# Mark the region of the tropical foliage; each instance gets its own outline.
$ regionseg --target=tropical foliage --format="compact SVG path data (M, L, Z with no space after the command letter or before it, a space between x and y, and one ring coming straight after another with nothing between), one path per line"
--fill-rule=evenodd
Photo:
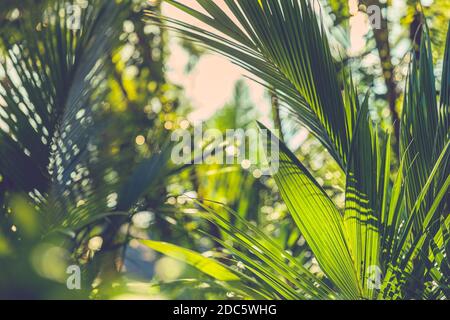
M405 91L401 122L399 167L392 167L390 133L379 130L369 117L368 95L360 95L351 77L351 71L343 66L338 73L328 42L326 32L313 6L307 1L293 1L279 2L254 0L250 1L226 1L227 12L212 1L197 1L206 14L176 1L167 1L215 30L210 32L204 29L166 18L169 25L189 39L203 43L225 55L275 89L278 96L290 107L292 114L320 140L345 173L345 207L340 210L306 168L283 143L278 157L271 160L280 162L280 169L274 176L284 201L317 260L324 277L315 275L303 268L302 264L262 235L250 235L248 231L234 226L209 209L206 218L214 221L230 236L234 245L220 242L233 256L236 261L244 264L245 272L239 273L243 281L250 277L249 291L258 285L256 293L263 297L291 299L301 298L388 299L402 299L447 298L449 273L442 263L449 243L446 237L449 221L448 211L449 161L449 109L448 92L450 36L449 31L440 94L436 91L431 44L428 29L424 27L419 56L412 58ZM149 245L163 252L167 250ZM252 297L256 294L245 292Z
M414 32L405 66L407 75L400 84L391 56L388 25L370 35L380 56L380 76L355 67L358 57L346 56L349 9L347 1L269 0L199 0L191 1L165 0L166 4L186 14L188 21L164 15L160 1L104 0L37 0L34 8L6 0L0 18L2 32L0 61L0 298L108 298L145 292L145 297L181 298L286 299L446 299L450 298L450 23L442 34L443 15L411 3L403 24L414 11ZM194 106L166 76L173 33L182 39L180 45L192 55L184 72L190 73L207 52L219 53L241 68L266 90L271 101L271 118L278 135L279 152L266 154L278 170L267 178L243 164L173 164L171 133L178 128L194 132L186 118ZM227 129L261 128L261 135L269 130L257 120L260 116L244 82L237 82L231 100L203 124L224 134ZM66 290L67 266L81 266L82 290ZM371 91L376 78L384 80L387 91L381 94ZM389 124L380 119L380 104L389 111ZM297 133L307 132L299 145L292 143Z

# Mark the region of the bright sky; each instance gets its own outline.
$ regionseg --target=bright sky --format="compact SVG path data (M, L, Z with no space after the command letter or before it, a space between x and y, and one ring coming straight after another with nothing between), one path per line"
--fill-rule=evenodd
M225 58L217 54L207 54L202 57L195 67L190 73L186 74L184 70L188 60L188 56L184 49L175 43L171 43L171 55L168 64L168 76L170 80L184 87L185 94L195 108L189 117L189 121L196 122L208 119L219 109L231 100L235 83L240 79L243 79L244 70L234 65ZM263 87L251 80L245 78L245 81L249 87L252 100L261 112L265 114L271 109Z

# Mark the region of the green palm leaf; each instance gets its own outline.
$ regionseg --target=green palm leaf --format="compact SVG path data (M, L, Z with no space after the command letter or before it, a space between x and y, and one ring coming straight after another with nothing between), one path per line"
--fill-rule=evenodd
M410 174L406 177L405 193L407 210L412 211L421 190L426 182L435 162L441 153L448 137L448 125L438 118L444 119L448 117L449 110L441 110L441 116L438 115L438 107L430 39L426 27L422 37L419 60L413 59L408 77L402 114L400 150L405 156L405 168L409 168ZM419 216L414 227L417 232L421 232L421 226L425 214L433 200L433 192L420 202ZM445 180L445 171L438 175L436 188ZM443 165L444 170L449 167ZM443 160L447 162L448 158Z
M155 241L147 240L142 240L141 243L150 248L163 253L168 256L185 262L197 268L206 274L220 281L235 281L240 280L238 276L227 268L217 262L191 250L179 247L175 245L167 243Z
M280 147L279 158L273 154L271 161L279 161L279 170L274 176L282 197L302 234L313 252L321 268L328 277L342 292L348 298L358 298L362 294L360 281L356 271L352 254L347 241L346 229L343 217L332 201L308 171L288 149L283 143L279 141Z
M196 40L221 53L259 78L269 86L276 89L280 98L300 121L304 125L322 142L339 164L343 167L347 160L354 123L352 121L356 112L351 105L346 104L340 90L341 85L326 35L310 2L305 0L293 1L260 1L256 0L246 1L225 1L228 10L233 14L232 19L211 0L197 1L209 14L204 14L176 1L169 0L168 2L213 28L213 32L172 19L158 16L153 18L168 22L169 28L173 28L189 39ZM280 35L273 38L273 34Z
M379 140L377 131L372 124L368 112L367 98L359 110L358 118L352 141L346 175L347 175L346 198L344 220L345 228L350 248L355 261L355 266L365 297L373 297L373 289L369 283L369 274L373 268L380 267L380 248L382 216L386 206L387 188L390 176L389 139Z

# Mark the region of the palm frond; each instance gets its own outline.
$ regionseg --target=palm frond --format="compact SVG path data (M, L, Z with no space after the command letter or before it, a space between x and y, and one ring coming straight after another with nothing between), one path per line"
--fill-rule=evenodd
M174 29L189 39L202 42L207 46L223 54L273 88L298 117L321 141L346 172L345 210L341 212L314 178L281 141L280 152L270 160L278 162L279 171L274 174L280 193L301 233L305 238L327 279L338 293L338 297L371 299L376 298L391 299L445 297L448 274L443 274L443 248L448 231L449 146L448 111L449 56L447 47L444 65L440 105L438 104L428 28L424 28L419 58L412 61L407 81L401 124L401 157L398 170L391 168L390 133L381 133L370 119L367 96L361 105L356 88L344 69L338 74L325 34L312 5L307 0L279 1L255 1L225 0L228 15L211 0L197 1L208 14L202 13L173 0L167 1L212 28L213 32L168 18L162 18ZM213 238L230 252L246 263L251 272L264 284L264 290L273 290L277 297L288 298L298 297L282 279L298 285L289 272L278 266L279 256L269 254L278 250L260 245L266 243L262 235L248 237L245 233L250 227L233 226L226 219L205 217L219 226L236 243L246 249L247 253L219 239ZM378 272L379 284L372 286L373 267ZM314 292L305 290L306 283L301 282L306 294L300 298L314 297ZM264 264L251 262L252 255ZM391 183L391 176L397 171L396 179ZM432 280L445 284L436 286ZM261 250L251 251L256 246ZM303 279L309 278L302 272Z
M437 98L430 39L426 27L423 32L419 60L414 57L411 63L408 77L402 114L400 150L405 156L405 168L409 168L410 174L406 178L405 192L407 211L411 212L422 189L426 182L435 162L443 150L448 133L448 129L444 121L439 121ZM433 192L421 202L419 218L415 223L414 229L419 233L425 213L433 201ZM436 189L442 184L444 175L438 174ZM447 117L448 110L444 110L441 119ZM444 165L444 172L448 166ZM444 158L445 163L449 160Z
M116 26L121 23L126 2L119 3L98 0L81 11L79 23L71 24L68 18L70 13L64 1L56 1L53 5L38 7L41 15L35 15L33 21L24 21L20 26L23 39L3 39L8 49L8 56L2 67L5 77L0 83L1 107L0 115L1 123L0 138L2 142L0 161L1 173L11 186L10 191L27 194L34 200L47 208L43 213L52 213L52 217L43 217L50 223L56 225L61 224L70 209L74 209L77 202L94 195L95 191L80 187L80 180L91 178L87 165L93 158L92 150L99 127L94 126L94 110L102 103L106 87L101 83L105 75L107 56L105 52L111 51L117 40L120 29ZM97 193L95 197L101 197L102 193ZM55 210L46 210L53 206Z
M361 295L361 285L354 264L352 254L347 242L346 231L343 217L333 202L308 171L288 149L283 143L280 141L280 155L274 155L271 160L279 162L279 170L274 176L282 197L302 234L311 248L323 271L329 278L342 292L348 298L356 298Z
M354 123L349 122L356 111L344 103L341 91L341 83L325 32L311 3L305 0L297 1L226 1L227 10L234 14L231 18L211 0L198 2L209 14L205 14L179 2L171 0L167 2L196 18L201 22L213 28L213 32L165 17L153 16L154 19L161 19L186 38L200 42L212 49L219 52L263 81L269 88L275 88L280 99L293 111L293 115L319 139L339 164L343 167L347 160ZM287 45L286 39L292 39ZM280 35L273 38L273 34Z
M362 106L358 108L358 118L352 140L346 174L346 182L344 222L349 246L355 261L355 265L364 296L369 298L373 297L374 289L369 282L370 273L373 268L380 266L380 257L382 234L382 222L386 220L386 204L388 196L388 188L390 180L390 140L388 134L382 141L378 136L378 131L369 118L367 97Z

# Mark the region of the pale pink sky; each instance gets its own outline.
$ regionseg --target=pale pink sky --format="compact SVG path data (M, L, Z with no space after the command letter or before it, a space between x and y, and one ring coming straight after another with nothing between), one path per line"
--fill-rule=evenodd
M171 54L168 64L168 75L170 79L184 87L186 96L191 100L195 108L189 118L193 122L198 122L209 118L232 98L233 89L236 81L243 78L245 71L234 65L225 58L217 54L207 54L202 57L192 72L187 75L184 71L188 59L188 55L177 43L177 39L173 39L170 48ZM250 80L245 79L245 81L250 88L250 94L253 101L258 107L263 115L267 115L262 119L268 126L267 117L270 106L263 87ZM163 7L163 13L171 17L192 23L197 23L197 19L194 19L169 5L165 4ZM201 10L201 9L195 1L190 1L182 0L182 2ZM222 0L216 1L221 7L225 6Z

